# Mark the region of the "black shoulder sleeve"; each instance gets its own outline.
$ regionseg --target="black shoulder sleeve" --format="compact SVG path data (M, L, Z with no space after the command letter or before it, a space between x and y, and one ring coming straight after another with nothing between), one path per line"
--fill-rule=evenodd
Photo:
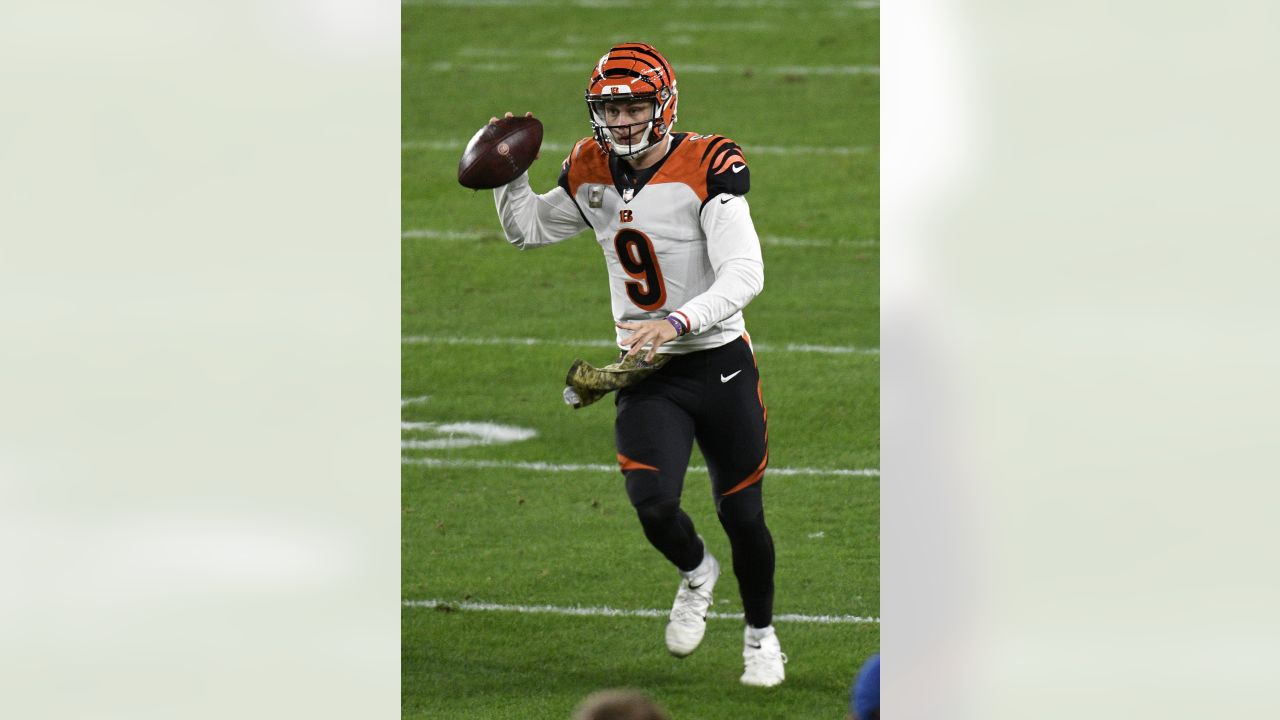
M745 195L749 191L750 181L750 172L741 150L733 141L727 139L715 147L707 163L707 198L709 199L723 193L735 195Z
M557 184L568 194L572 197L569 185L569 178L570 158L567 156L562 165L562 171L559 176Z
M565 159L562 165L562 171L556 184L568 195L574 206L588 227L594 227L579 205L570 188L569 181L570 158L572 154Z

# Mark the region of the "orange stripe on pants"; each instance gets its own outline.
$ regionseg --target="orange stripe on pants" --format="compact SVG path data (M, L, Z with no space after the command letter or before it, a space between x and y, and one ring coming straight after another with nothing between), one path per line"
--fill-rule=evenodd
M619 453L617 456L617 460L620 465L622 471L639 470L645 470L660 471L656 467L638 462L627 457Z
M727 491L721 494L723 496L728 496L760 481L767 465L768 459L768 454L766 450L765 457L754 472L744 480Z

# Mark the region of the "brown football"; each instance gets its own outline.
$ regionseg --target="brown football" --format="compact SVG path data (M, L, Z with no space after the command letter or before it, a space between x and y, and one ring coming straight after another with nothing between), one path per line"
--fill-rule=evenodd
M488 123L476 133L467 144L458 166L458 182L465 187L478 190L496 188L511 182L527 170L537 156L543 137L543 127L540 121L531 117L499 118L495 123Z

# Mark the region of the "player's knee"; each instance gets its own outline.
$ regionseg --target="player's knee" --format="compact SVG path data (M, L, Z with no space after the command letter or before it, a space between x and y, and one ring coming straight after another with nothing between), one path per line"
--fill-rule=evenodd
M749 527L763 523L763 506L759 491L751 492L754 488L749 488L740 492L718 498L717 507L717 513L721 522L726 528L735 527Z
M632 470L625 473L625 486L628 497L634 507L639 508L643 506L652 505L666 501L678 501L679 497L678 488L673 489L671 483L665 482L663 477L656 472L648 470Z
M650 502L640 503L634 505L638 517L642 525L646 527L662 527L676 521L679 510L679 501L672 499L660 499Z

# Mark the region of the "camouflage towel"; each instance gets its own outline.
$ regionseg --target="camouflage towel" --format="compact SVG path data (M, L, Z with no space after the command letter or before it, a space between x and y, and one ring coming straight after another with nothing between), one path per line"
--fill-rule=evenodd
M581 359L575 360L567 374L563 393L564 401L575 409L590 405L612 391L632 385L646 378L669 361L670 356L659 354L652 363L645 362L640 355L613 363L597 369Z

